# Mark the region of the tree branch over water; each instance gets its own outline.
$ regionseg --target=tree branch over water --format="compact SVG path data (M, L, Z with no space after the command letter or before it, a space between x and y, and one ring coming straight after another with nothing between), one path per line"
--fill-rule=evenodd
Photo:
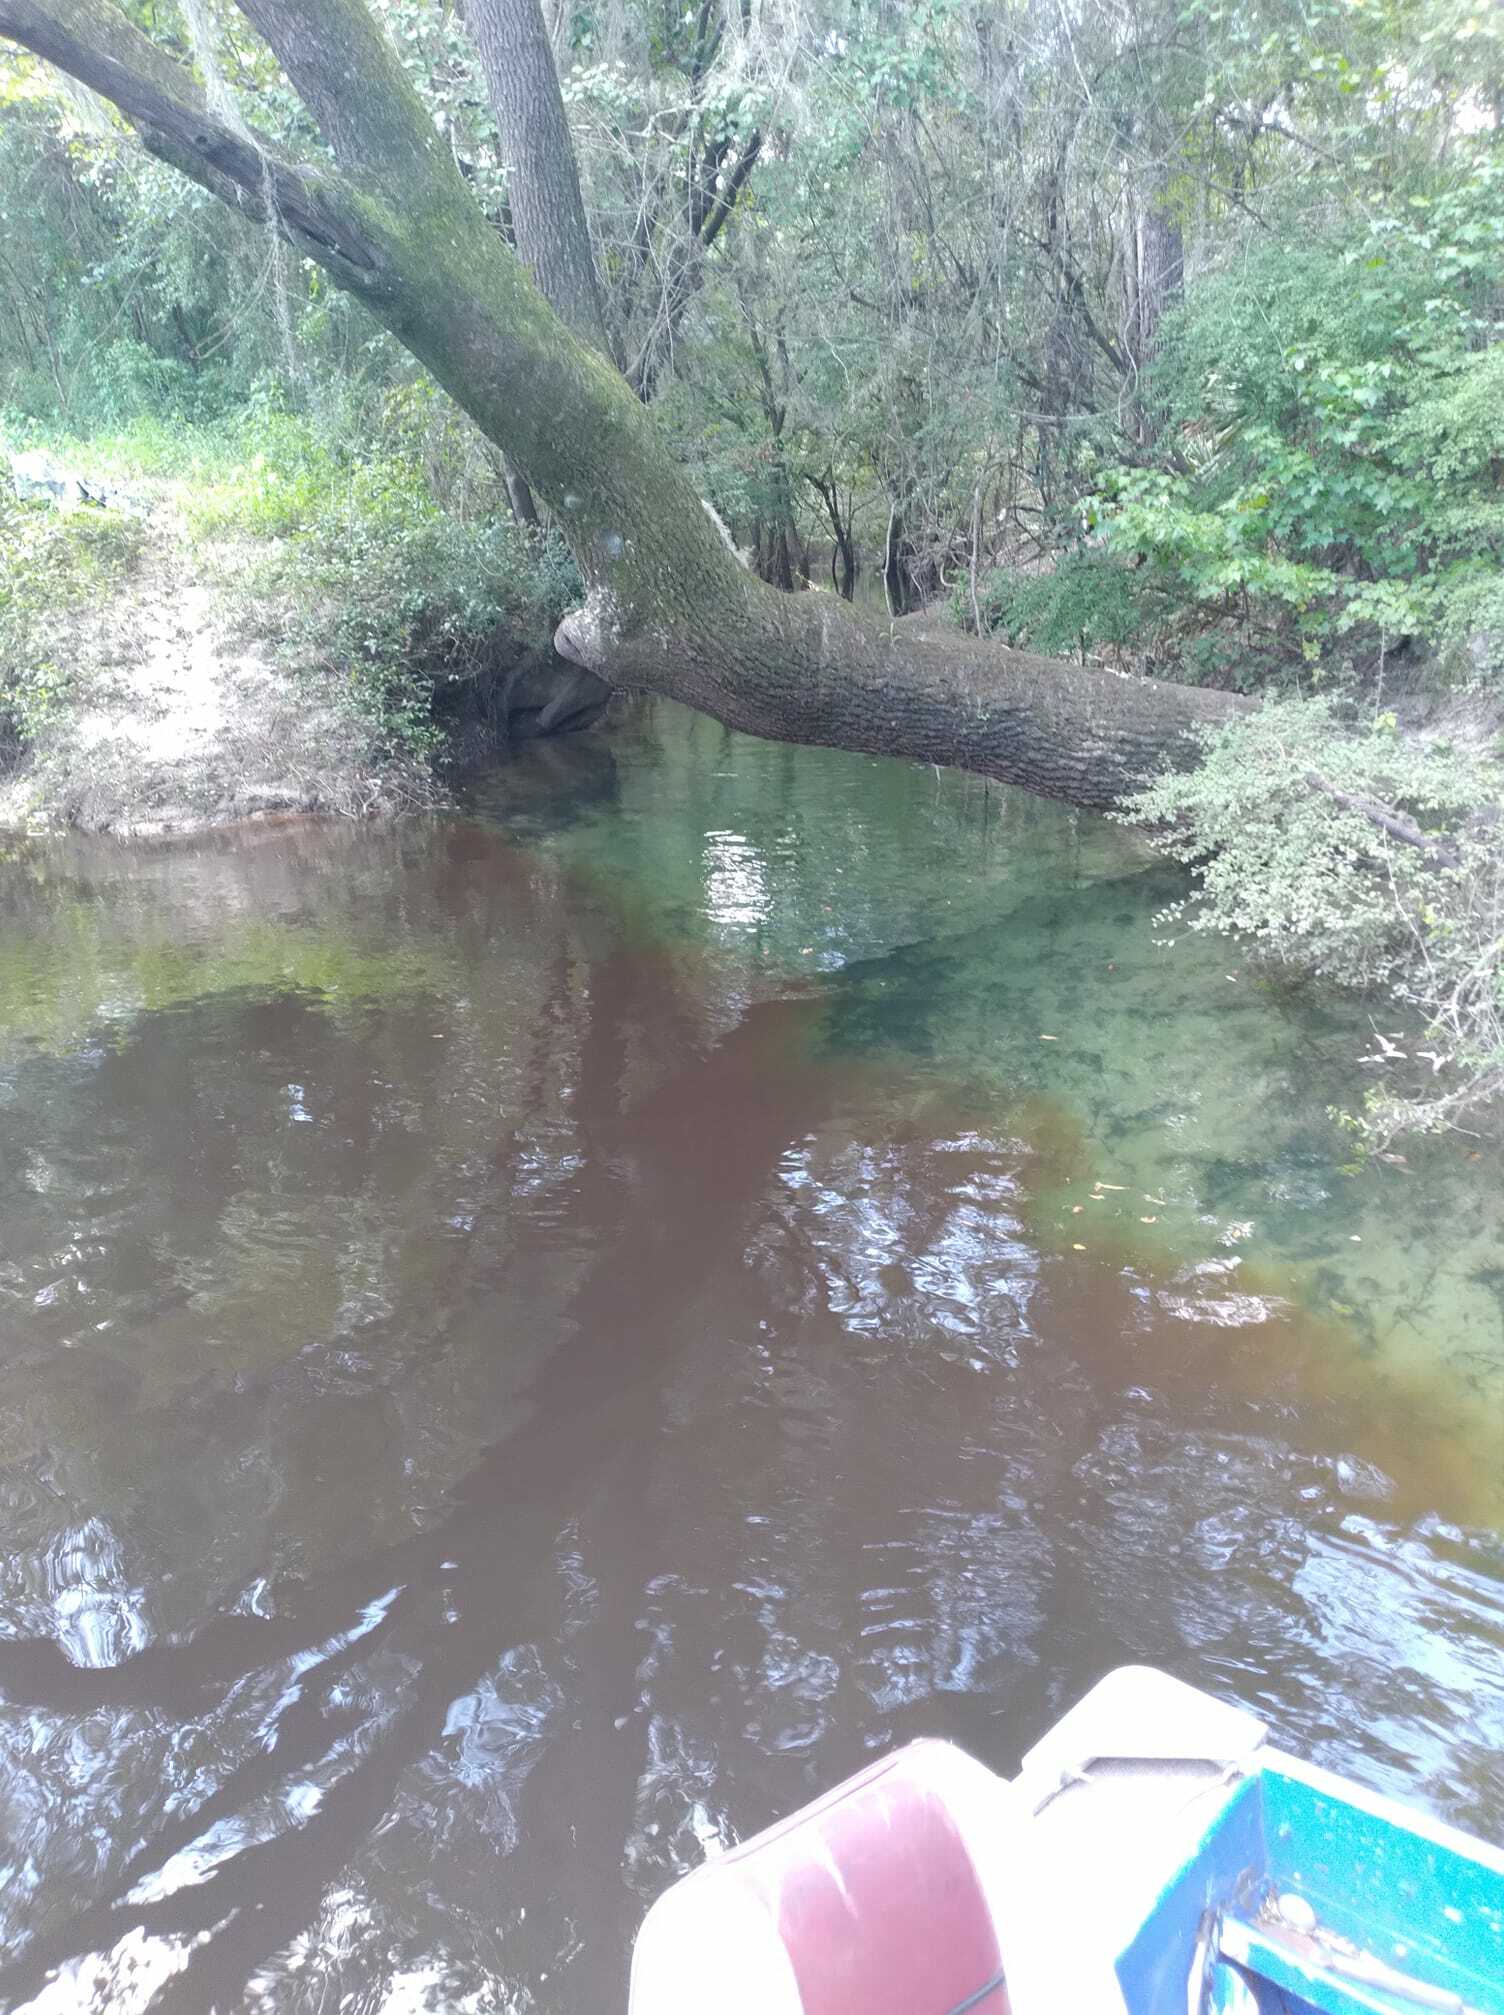
M560 626L558 648L614 685L658 691L757 735L910 757L969 770L1099 810L1166 765L1196 761L1196 728L1233 718L1247 704L1234 696L1077 666L933 628L885 625L823 595L779 596L742 569L625 380L560 321L484 217L381 30L361 0L241 0L242 10L267 41L329 144L340 172L285 163L216 123L188 73L101 0L0 0L0 30L110 98L154 146L218 195L251 204L265 174L286 234L379 318L453 395L549 505L573 547L588 589L586 604Z

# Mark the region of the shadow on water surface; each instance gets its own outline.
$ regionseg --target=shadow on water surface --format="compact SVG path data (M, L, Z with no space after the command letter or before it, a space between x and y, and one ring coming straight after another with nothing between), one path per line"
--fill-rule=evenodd
M947 1732L1002 1768L1107 1665L1144 1657L1246 1701L1326 1760L1496 1834L1504 1829L1504 1594L1492 1388L1458 1375L1473 1313L1423 1212L1456 1181L1451 1163L1357 1195L1321 1158L1309 1086L1340 1074L1339 1034L1254 994L1207 1008L1204 968L1153 967L1137 943L1148 907L1118 837L992 807L991 854L974 862L965 799L917 773L721 738L669 718L621 737L612 791L519 847L473 823L370 832L309 826L180 852L63 849L6 894L0 940L23 949L0 1070L1 1418L0 1745L7 2006L593 2010L622 2005L630 1930L664 1881L903 1736ZM1388 1212L1393 1246L1430 1255L1432 1348L1400 1347L1388 1272L1340 1251Z

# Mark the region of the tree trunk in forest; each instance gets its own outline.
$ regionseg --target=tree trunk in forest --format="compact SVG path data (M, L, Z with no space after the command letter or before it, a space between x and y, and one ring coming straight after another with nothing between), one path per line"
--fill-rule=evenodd
M840 597L847 602L853 601L858 568L856 553L848 532L840 533L835 539L832 568L833 584ZM835 570L839 560L839 575Z
M297 162L218 119L189 71L103 0L0 0L0 30L118 105L151 150L236 207L264 220L268 204L288 241L364 304L457 400L553 511L579 562L588 598L558 629L561 652L616 685L662 692L753 734L952 764L1073 803L1105 809L1168 762L1195 763L1198 727L1229 721L1249 703L1232 696L1047 660L927 624L870 621L827 592L784 597L756 581L655 431L651 417L599 349L565 327L480 211L396 55L362 0L238 0L242 11L271 47L329 146L335 164Z
M710 152L712 159L698 162L691 171L685 222L685 236L670 252L658 308L642 347L626 374L644 404L651 403L663 372L672 360L675 341L686 313L703 280L706 257L732 215L761 154L762 136L754 131L727 172L722 170L730 144L724 141Z
M1184 253L1180 224L1168 208L1163 188L1139 214L1137 232L1137 262L1138 272L1135 359L1141 369L1151 361L1158 348L1160 326L1166 311L1178 301L1183 287Z
M806 479L822 501L832 531L833 545L831 560L832 582L842 599L849 602L853 600L858 566L853 534L850 498L845 513L841 507L839 488L833 468L822 476L806 472Z
M503 458L503 477L509 504L515 521L522 527L537 528L540 522L536 504L526 480Z
M1151 444L1158 432L1158 416L1146 395L1144 376L1158 354L1161 324L1167 311L1179 300L1183 288L1184 254L1181 226L1170 205L1167 170L1162 165L1153 169L1151 186L1143 200L1134 204L1133 241L1125 266L1131 291L1127 321L1127 338L1133 369L1139 380L1137 396L1138 429L1141 440Z
M507 191L517 250L551 306L579 337L611 356L586 215L555 62L538 0L466 0L462 11L477 49L508 162Z
M809 587L809 552L800 535L794 508L793 486L780 439L775 439L770 477L770 515L766 523L766 540L760 527L756 546L757 568L761 578L780 592L791 593Z
M736 285L747 340L758 371L760 400L768 431L766 459L768 469L766 539L760 522L755 547L755 568L761 578L784 593L808 587L808 551L800 537L795 508L794 484L788 462L785 431L793 373L781 320L776 320L769 331L761 327L755 301L739 279Z
M651 404L662 375L671 364L682 321L702 283L708 255L737 208L762 151L763 137L758 129L742 134L724 123L725 104L717 103L708 122L706 95L714 82L730 14L717 0L700 0L682 10L666 4L659 46L662 61L685 77L685 97L670 115L683 156L683 175L669 175L656 192L644 189L630 251L618 276L617 301L625 328L631 324L642 281L657 280L656 295L625 375L644 403ZM742 0L738 41L748 33L750 0Z
M919 554L906 533L903 512L896 503L891 507L885 541L883 571L888 607L893 618L903 618L919 610L925 602L925 585L922 580Z

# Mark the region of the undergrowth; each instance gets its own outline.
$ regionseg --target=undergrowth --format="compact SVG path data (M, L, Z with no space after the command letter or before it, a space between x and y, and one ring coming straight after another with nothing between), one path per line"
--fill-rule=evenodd
M74 669L58 619L112 593L140 556L144 527L133 517L84 507L64 513L43 502L20 502L7 485L0 485L0 760L12 760L65 714L73 693Z
M60 467L127 484L148 508L169 510L214 584L232 626L264 647L280 669L316 680L321 697L333 691L370 737L376 759L431 760L440 748L433 703L437 687L503 669L528 647L545 641L580 590L573 562L558 535L520 526L510 516L495 453L433 388L419 382L390 390L372 407L300 415L281 409L272 387L209 426L144 414L123 428L79 438L10 424L10 446L40 447ZM15 740L31 740L46 711L66 706L67 678L42 649L38 624L49 608L107 594L118 576L105 561L133 549L142 535L135 519L107 511L70 513L8 504L3 526L6 589L0 589L0 663Z
M1183 928L1231 935L1280 964L1371 993L1375 1002L1372 1049L1363 1059L1374 1084L1360 1112L1336 1115L1368 1147L1384 1151L1399 1133L1438 1131L1480 1113L1504 1091L1504 749L1495 737L1402 737L1392 714L1361 724L1343 720L1327 701L1276 701L1205 736L1204 760L1193 771L1167 774L1125 801L1123 817L1148 826L1164 851L1193 868L1196 896L1161 913L1168 943Z

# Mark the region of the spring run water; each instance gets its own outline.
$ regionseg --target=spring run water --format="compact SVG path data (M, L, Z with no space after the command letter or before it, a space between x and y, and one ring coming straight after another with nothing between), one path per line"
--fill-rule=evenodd
M380 828L302 820L169 844L11 843L0 882L0 1827L3 2007L596 2013L622 2007L632 1929L666 1882L908 1736L946 1734L1002 1770L1107 1667L1143 1659L1256 1709L1286 1744L1496 1838L1504 1832L1504 1172L1492 1146L1458 1135L1358 1171L1331 1111L1362 1101L1372 1011L1262 979L1237 948L1152 922L1182 885L1120 827L925 768L757 743L665 705L627 711L612 733L532 750L480 782L466 816Z

